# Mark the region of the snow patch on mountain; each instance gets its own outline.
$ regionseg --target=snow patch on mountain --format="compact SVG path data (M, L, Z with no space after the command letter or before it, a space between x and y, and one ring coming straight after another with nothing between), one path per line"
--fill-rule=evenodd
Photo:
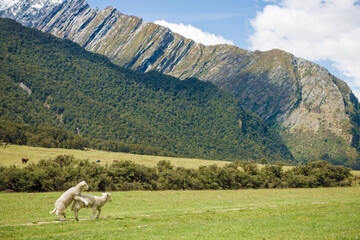
M21 1L19 0L0 0L0 10L6 10L4 9L10 8L15 5L19 3Z
M32 26L32 20L37 18L42 15L49 9L64 2L61 0L0 0L0 17L9 18L14 19L23 24L27 26Z
M3 10L11 8L17 5L28 5L33 8L41 8L47 5L59 4L63 2L63 0L22 0L0 0L0 10Z

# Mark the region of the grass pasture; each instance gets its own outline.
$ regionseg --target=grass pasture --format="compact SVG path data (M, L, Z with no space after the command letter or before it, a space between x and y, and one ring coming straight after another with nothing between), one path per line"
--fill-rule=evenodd
M22 167L27 166L21 163L21 158L26 158L30 159L30 162L36 163L43 159L53 159L59 155L72 155L78 159L87 159L91 161L101 160L100 164L105 165L106 163L111 164L113 159L122 160L130 160L143 165L151 167L155 166L161 160L169 160L174 165L189 168L197 168L200 166L206 166L214 164L221 166L229 162L224 161L220 161L196 159L172 157L142 155L138 155L129 153L111 152L90 149L88 150L62 149L60 148L48 148L14 145L10 145L6 148L0 148L0 165L7 166L14 165L18 167Z
M0 239L360 239L360 187L351 187L347 188L289 189L274 189L223 191L171 191L147 192L143 191L123 192L112 192L113 201L106 204L103 208L102 214L104 218L90 221L91 209L84 209L79 212L79 217L84 221L76 222L70 208L66 210L68 221L58 223L56 216L49 213L54 203L61 193L0 193Z
M72 155L78 159L87 159L91 161L101 160L100 165L111 164L113 159L120 160L129 160L142 165L153 167L161 160L166 160L171 162L173 166L176 166L188 168L197 168L200 166L207 166L215 164L220 167L230 162L227 161L213 160L208 160L191 158L169 157L159 156L141 155L128 153L103 151L90 149L88 150L64 149L60 148L50 148L36 147L21 145L8 145L8 148L0 148L0 165L8 167L12 165L19 167L25 167L26 165L22 164L21 159L26 158L30 159L30 162L35 163L43 159L53 159L59 155ZM290 166L284 166L283 169L287 170L293 167ZM259 169L264 165L258 164ZM360 171L356 171L354 173L358 172L358 176L360 176Z

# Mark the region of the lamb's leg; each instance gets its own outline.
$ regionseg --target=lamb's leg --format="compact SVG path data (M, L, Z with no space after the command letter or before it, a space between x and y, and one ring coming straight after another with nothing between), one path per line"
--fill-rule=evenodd
M65 213L60 213L57 209L56 214L59 218L61 221L65 220L63 216L64 214ZM65 215L65 217L66 217L66 216Z
M59 218L60 220L64 220L63 216L66 217L66 214L64 213L65 209L65 206L63 204L59 204L57 207L56 214Z
M92 209L92 218L94 221L95 217L96 209L98 208L94 207Z
M96 218L98 219L100 215L101 211L101 207L100 209L99 207L97 217Z
M76 203L75 199L72 204L71 211L74 211Z
M86 199L79 196L75 196L74 199L75 200L82 201L87 207L89 204L89 203Z
M79 221L78 214L78 210L76 209L74 210L75 218L78 222Z

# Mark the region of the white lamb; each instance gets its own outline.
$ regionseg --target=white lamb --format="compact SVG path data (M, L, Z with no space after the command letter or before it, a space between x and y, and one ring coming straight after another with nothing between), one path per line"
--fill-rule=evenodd
M75 217L77 221L79 221L78 216L78 211L82 208L86 208L86 207L90 208L91 206L92 210L92 219L96 218L95 217L96 210L98 210L97 219L99 218L101 212L101 208L105 203L109 201L111 202L112 201L111 194L109 193L102 193L102 195L101 197L89 195L81 195L81 197L87 200L89 204L87 205L82 201L76 200L73 202L72 209L70 210L74 211Z
M66 208L70 205L73 200L78 200L82 202L83 204L88 205L88 201L80 196L82 191L84 190L88 190L88 186L86 182L82 181L74 187L73 187L69 189L61 195L59 199L55 202L55 206L54 210L49 212L52 214L56 212L56 214L60 219L61 220L65 220L62 216L66 217L66 214L64 212Z

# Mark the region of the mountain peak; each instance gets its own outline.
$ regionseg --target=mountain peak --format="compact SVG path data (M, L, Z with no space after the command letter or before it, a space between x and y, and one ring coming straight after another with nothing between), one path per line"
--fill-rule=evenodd
M62 0L1 0L0 3L0 10L5 10L11 8L13 8L27 5L29 7L27 8L37 9L41 8L45 6L60 4L64 1Z
M90 51L105 55L115 64L142 72L154 70L182 79L195 77L203 81L209 81L226 90L238 99L245 108L254 112L264 119L269 125L277 127L299 161L315 160L326 154L340 163L359 160L360 141L360 112L358 100L354 98L350 88L342 81L334 77L325 69L315 64L278 49L264 52L258 51L253 52L227 45L206 46L195 42L171 31L167 28L151 23L145 22L139 18L125 15L112 8L107 8L103 10L93 9L83 0L72 0L50 9L44 10L42 15L31 13L35 16L31 19L28 14L23 14L20 22L24 24L24 19L29 21L27 26L33 26L42 31L51 33L58 37L72 40ZM0 17L4 15L0 10Z
M14 19L23 24L27 26L33 26L33 20L39 18L43 15L51 8L60 4L64 1L62 0L0 0L0 16L2 17Z

